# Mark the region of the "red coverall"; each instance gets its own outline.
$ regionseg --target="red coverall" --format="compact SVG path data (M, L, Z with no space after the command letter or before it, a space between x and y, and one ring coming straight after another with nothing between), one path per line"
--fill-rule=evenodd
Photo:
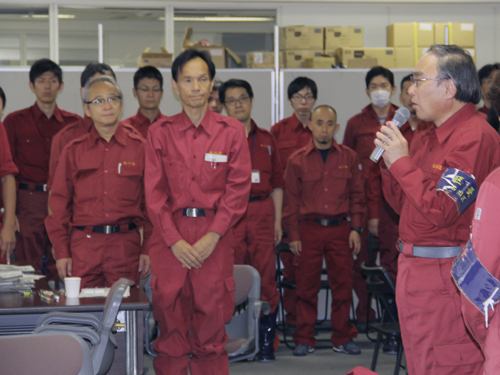
M369 104L358 114L349 119L347 123L342 144L354 150L357 153L363 168L363 173L366 180L371 167L374 164L369 158L375 146L374 141L376 137L376 133L381 127L380 121L371 104ZM354 290L358 298L358 304L356 310L356 315L358 322L365 322L367 317L368 307L369 308L367 286L366 281L361 272L361 264L364 262L368 264L369 260L368 238L369 238L367 217L366 215L362 224L363 231L361 235L361 250L355 261L354 272ZM385 121L390 121L393 117L398 107L392 103ZM370 306L369 311L369 320L375 320L375 311Z
M79 115L64 111L57 107L49 120L35 102L33 106L9 114L4 121L14 162L20 171L17 177L18 183L22 184L17 193L17 203L16 212L20 227L20 232L17 232L17 239L15 253L16 260L32 263L38 269L42 269L42 258L45 254L47 258L47 279L57 281L58 277L51 251L51 245L44 226L44 220L47 216L47 204L48 196L47 191L42 191L48 180L50 149L53 136L66 126L80 119Z
M481 187L478 195L474 212L475 216L472 222L472 232L471 241L476 255L483 265L495 278L500 279L500 258L497 253L500 246L500 232L497 227L498 217L500 210L500 168L490 174ZM500 323L498 311L489 310L489 329L485 325L485 317L463 294L461 297L462 311L467 327L480 347L485 357L484 374L489 375L496 375L500 373L500 359L498 352L500 341Z
M412 158L404 157L392 164L390 170L382 169L384 196L400 217L400 239L403 243L403 251L399 258L396 298L409 375L426 374L477 374L481 372L483 359L480 351L465 328L460 309L460 294L451 276L450 272L454 258L431 259L413 256L413 246L464 246L469 238L470 225L474 212L472 205L460 215L455 202L442 192L437 193L436 188L443 172L449 167L458 169L469 175L474 175L476 183L480 186L490 171L500 165L500 137L495 131L478 113L473 103L468 103L437 128L432 128L422 149L418 150Z
M10 174L17 174L18 170L13 162L8 141L6 131L1 121L0 124L0 179ZM0 213L0 232L3 227L3 215L4 214ZM3 264L7 263L7 258L0 258L0 263ZM1 183L0 185L0 194L1 192ZM0 199L1 201L1 194Z
M295 114L278 122L271 127L271 134L275 137L284 172L288 160L291 155L300 148L306 145L312 138L311 132L308 127L304 127ZM283 306L287 314L286 319L286 323L291 324L296 324L296 302L297 298L295 290L285 288L283 292ZM282 253L281 258L284 267L283 274L283 281L294 282L296 279L296 268L294 264L294 254ZM282 242L288 242L288 238L284 238ZM283 205L283 211L285 208L285 201Z
M73 276L82 277L82 287L109 287L121 277L131 279L138 285L139 277L138 268L140 254L147 254L147 245L151 230L146 214L144 192L144 175L145 141L131 126L120 123L109 143L92 127L90 133L73 141L63 149L55 174L49 203L53 213L45 221L47 230L55 250L57 259L71 258L73 262ZM109 234L92 233L93 226L120 225L120 233ZM138 227L144 226L144 242L141 248L139 231L127 229L132 222ZM85 227L84 231L76 227Z
M261 277L261 300L269 302L273 313L279 304L279 294L277 290L275 276L276 272L274 232L275 226L274 222L275 212L274 203L270 195L276 188L284 188L283 170L274 138L269 132L256 126L252 119L251 129L248 135L248 145L250 152L252 170L254 174L258 172L260 182L251 183L250 199L246 213L233 228L235 243L235 264L247 264L256 268Z
M85 115L84 118L77 121L65 127L54 136L52 140L49 164L49 177L47 183L47 190L51 190L53 180L54 176L60 156L64 147L73 140L89 133L93 125L93 122L91 118Z
M285 227L289 234L289 241L302 241L302 252L297 265L297 328L293 336L295 344L307 344L314 348L316 343L314 336L314 325L317 319L317 297L320 287L323 256L326 263L329 282L332 290L331 321L333 331L331 338L333 345L338 346L357 336L357 330L349 321L349 311L352 300L353 266L354 262L352 250L349 246L350 225L345 218L350 215L352 227L360 227L365 213L364 186L364 178L359 166L359 159L354 151L333 141L325 164L320 153L311 140L308 144L290 158L285 173L285 199L287 203L284 214ZM335 226L322 226L313 219L339 219L342 224Z
M158 355L154 362L156 374L187 374L188 366L191 374L229 374L227 351L223 348L228 341L224 324L230 321L234 308L234 294L235 286L233 276L234 253L232 228L245 212L249 197L251 169L250 156L243 125L235 119L214 113L207 109L201 122L196 128L184 111L155 124L149 129L146 156L146 191L147 205L154 228L155 243L159 242L160 246L151 246L150 254L153 274L151 282L154 304L154 316L158 321L161 333L154 346ZM218 233L221 237L214 250L199 269L184 269L169 247L183 239L192 245L210 231ZM205 209L206 216L196 217L182 216L185 208ZM218 161L205 161L212 158L214 153Z
M160 111L154 121L152 122L138 110L136 114L132 116L125 119L123 122L132 125L146 140L149 127L153 124L157 122L167 118L167 116L163 115Z

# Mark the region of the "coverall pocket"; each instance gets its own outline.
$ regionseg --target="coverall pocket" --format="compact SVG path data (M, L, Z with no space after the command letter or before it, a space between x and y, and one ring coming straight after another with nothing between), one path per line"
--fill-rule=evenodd
M120 185L123 187L117 190L117 196L120 200L127 201L136 202L141 200L142 186L143 185L142 181L144 173L144 169L139 167L130 166L126 165L122 165L117 171L117 176L120 177Z
M224 310L224 321L226 324L230 322L232 318L235 306L235 298L234 293L236 289L234 278L232 276L224 279L224 282L226 290L226 294Z
M227 182L228 164L227 162L221 162L213 163L205 161L202 166L201 173L201 183L203 190L207 192L215 190L224 190L226 186Z
M451 366L455 367L461 365L467 365L484 361L479 350L473 342L470 342L435 346L433 349L435 363L437 367L442 367Z

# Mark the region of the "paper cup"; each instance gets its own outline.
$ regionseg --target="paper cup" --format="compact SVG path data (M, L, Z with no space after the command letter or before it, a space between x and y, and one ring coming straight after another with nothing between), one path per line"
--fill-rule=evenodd
M65 284L66 296L68 298L78 298L79 296L80 290L81 278L79 277L67 277L63 279Z

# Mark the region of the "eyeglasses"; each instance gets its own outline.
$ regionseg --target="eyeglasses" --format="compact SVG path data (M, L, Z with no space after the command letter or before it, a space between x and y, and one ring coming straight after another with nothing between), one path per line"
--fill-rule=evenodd
M447 80L444 78L421 78L417 79L413 76L415 75L411 75L410 80L412 84L416 87L418 87L418 82L421 81L436 81Z
M89 104L87 105L93 104L98 107L101 107L105 105L106 101L110 104L113 105L114 105L118 104L121 100L122 98L119 96L111 96L113 97L105 98L98 98L91 101L86 101L85 104Z
M230 98L223 103L227 106L235 106L237 102L241 104L245 104L249 102L250 98L249 96L243 96L237 99L235 98Z
M314 99L313 95L308 94L304 96L303 96L299 94L296 94L292 95L292 100L296 101L298 102L303 100L310 101L314 100Z
M158 87L153 88L145 87L138 87L140 88L136 88L136 90L141 91L145 93L153 92L154 94L159 93L163 90L160 88L156 88Z

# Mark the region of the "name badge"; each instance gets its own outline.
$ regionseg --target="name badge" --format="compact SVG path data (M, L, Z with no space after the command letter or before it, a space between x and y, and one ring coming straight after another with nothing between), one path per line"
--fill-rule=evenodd
M205 161L210 162L227 162L228 157L227 156L227 155L214 154L206 153L205 156Z
M251 177L251 183L260 183L260 172L257 170L252 170Z

